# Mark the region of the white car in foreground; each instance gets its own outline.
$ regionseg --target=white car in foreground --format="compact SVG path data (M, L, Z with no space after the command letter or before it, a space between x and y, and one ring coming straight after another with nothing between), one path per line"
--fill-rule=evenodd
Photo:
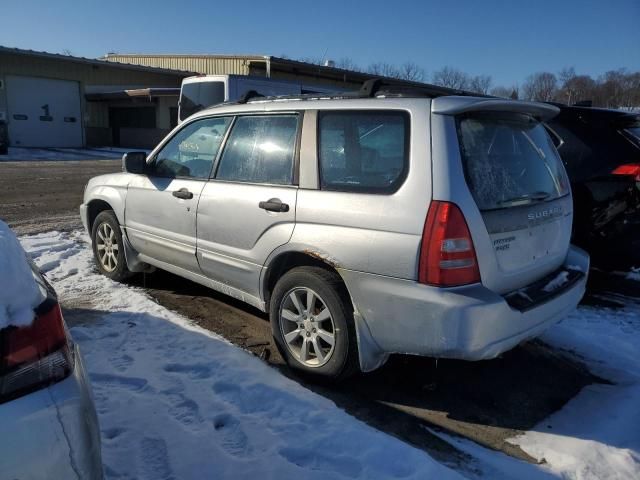
M0 220L0 477L8 479L100 479L103 475L102 469L99 427L89 383L83 367L81 355L68 333L55 292L28 258L12 231Z

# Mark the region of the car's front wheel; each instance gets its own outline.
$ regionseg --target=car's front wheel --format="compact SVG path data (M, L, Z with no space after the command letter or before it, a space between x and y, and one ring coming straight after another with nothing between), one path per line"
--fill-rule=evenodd
M290 367L309 374L330 380L338 380L346 378L358 370L357 349L352 305L343 283L337 274L317 267L297 267L286 273L277 283L272 294L270 306L270 319L274 338L280 352Z
M119 224L114 212L110 210L106 210L99 213L94 220L92 228L92 246L95 260L99 271L104 275L116 281L122 281L131 276L133 274L127 269L122 236Z

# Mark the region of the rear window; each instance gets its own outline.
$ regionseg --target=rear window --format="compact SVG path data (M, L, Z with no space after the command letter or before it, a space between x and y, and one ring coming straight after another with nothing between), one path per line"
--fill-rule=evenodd
M532 117L516 114L500 114L492 113L458 118L457 125L460 148L467 183L480 210L489 210L509 207L556 199L568 193L568 181L557 151L544 127Z
M185 83L182 85L180 101L180 120L184 120L193 114L212 105L224 102L225 98L224 86L224 82L210 82L201 82Z
M407 113L391 111L328 111L319 113L318 140L321 189L325 190L379 193L391 193L397 189L406 175L408 160L409 119Z

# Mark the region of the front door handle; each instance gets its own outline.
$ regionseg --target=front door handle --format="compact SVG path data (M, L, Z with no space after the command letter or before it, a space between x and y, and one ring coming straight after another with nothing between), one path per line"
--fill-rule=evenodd
M192 199L193 197L193 193L189 191L189 190L185 188L181 188L181 189L172 192L172 196L182 199Z
M285 203L281 202L280 198L271 198L270 200L264 201L259 202L259 208L269 211L278 212L289 212L289 205Z

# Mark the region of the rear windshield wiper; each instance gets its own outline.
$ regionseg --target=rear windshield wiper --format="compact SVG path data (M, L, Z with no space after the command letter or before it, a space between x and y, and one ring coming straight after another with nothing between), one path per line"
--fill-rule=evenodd
M496 202L498 205L505 206L523 205L543 201L549 198L551 195L550 193L542 191L538 191L521 195L516 197L498 201Z

